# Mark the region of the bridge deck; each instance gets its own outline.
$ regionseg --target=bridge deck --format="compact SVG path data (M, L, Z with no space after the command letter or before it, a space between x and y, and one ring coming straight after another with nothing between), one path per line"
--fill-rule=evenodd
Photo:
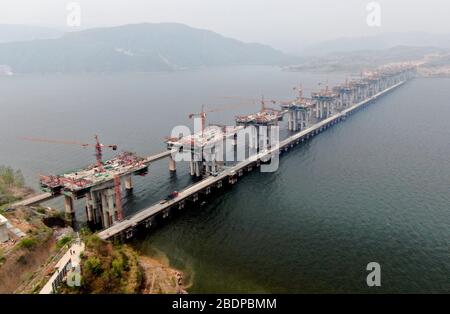
M151 156L146 157L144 161L145 163L149 163L154 162L158 160L166 158L170 156L171 152L171 151L168 150Z
M52 195L54 194L47 192L49 193L42 193L38 195L33 196L18 202L12 204L11 207L11 208L15 208L21 206L29 206L41 203L42 202L49 200L58 196Z

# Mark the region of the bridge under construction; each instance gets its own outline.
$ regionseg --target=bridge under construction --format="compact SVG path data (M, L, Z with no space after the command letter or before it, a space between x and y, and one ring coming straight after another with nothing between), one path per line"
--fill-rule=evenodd
M351 114L398 87L415 76L416 67L407 63L387 65L363 75L360 79L350 81L332 88L326 87L305 98L300 88L298 97L290 101L269 101L279 105L279 109L268 108L263 98L261 111L245 116L236 116L235 126L206 126L206 115L205 110L197 114L201 121L201 129L192 135L176 137L169 137L166 141L167 150L149 157L142 157L130 152L123 152L106 161L101 161L101 150L96 164L80 170L59 175L41 176L40 183L45 193L17 203L12 206L36 204L63 195L66 213L73 216L74 212L73 200L84 198L86 202L86 220L102 227L99 236L104 239L115 238L128 239L137 234L139 230L147 230L153 226L158 219L165 219L173 213L201 200L210 194L219 192L227 186L233 186L243 174L271 162L274 158L332 126L344 120ZM168 158L170 171L176 171L176 156L185 152L191 157L189 170L191 175L200 179L195 183L159 202L129 217L124 216L121 202L123 189L131 193L133 188L132 175L147 175L149 166L155 161ZM238 133L251 127L256 132L267 132L267 134L257 134L257 141L253 143L255 153L228 167L221 158L222 151L214 150L216 144L225 141L230 141L236 150L236 140ZM270 132L286 119L289 137L279 141L271 141ZM204 150L209 150L210 158L205 158ZM100 144L97 139L97 151Z

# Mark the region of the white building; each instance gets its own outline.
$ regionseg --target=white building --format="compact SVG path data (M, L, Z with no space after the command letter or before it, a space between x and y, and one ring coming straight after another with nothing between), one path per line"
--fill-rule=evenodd
M0 244L9 240L9 237L7 223L8 221L4 216L0 215Z

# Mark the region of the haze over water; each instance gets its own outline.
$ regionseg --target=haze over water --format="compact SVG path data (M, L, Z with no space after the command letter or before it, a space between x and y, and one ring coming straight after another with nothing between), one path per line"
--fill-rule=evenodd
M274 173L253 172L243 177L235 187L204 206L194 207L181 213L143 239L134 243L144 252L153 252L154 248L166 253L172 264L192 274L192 292L449 292L450 259L449 252L450 226L450 166L449 79L415 79L282 157L279 170ZM300 83L307 88L317 88L317 82L328 80L331 86L345 79L345 75L325 75L283 72L272 67L239 67L172 73L62 76L23 76L0 78L0 146L0 162L23 170L30 185L37 187L36 173L57 173L84 166L94 160L93 151L71 146L17 141L19 135L92 142L94 134L99 134L103 143L118 143L119 148L146 154L157 153L165 148L162 141L175 124L193 124L187 117L188 112L199 112L202 104L218 107L239 102L224 97L258 98L263 92L267 98L293 98L292 87ZM125 201L127 214L140 210L191 182L185 166L178 167L176 177L169 177L166 161L151 166L148 177L135 179L135 195ZM380 263L382 270L382 288L368 288L366 284L366 264L373 261ZM234 114L252 112L258 105L208 115L209 122L231 123ZM84 212L80 211L77 216L82 219Z

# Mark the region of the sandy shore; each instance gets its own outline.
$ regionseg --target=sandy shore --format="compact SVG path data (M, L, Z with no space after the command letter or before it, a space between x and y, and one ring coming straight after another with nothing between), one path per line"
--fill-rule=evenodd
M144 256L140 255L138 260L143 272L143 276L142 293L147 294L186 294L186 287L184 283L184 273L169 266L164 262L148 256Z

